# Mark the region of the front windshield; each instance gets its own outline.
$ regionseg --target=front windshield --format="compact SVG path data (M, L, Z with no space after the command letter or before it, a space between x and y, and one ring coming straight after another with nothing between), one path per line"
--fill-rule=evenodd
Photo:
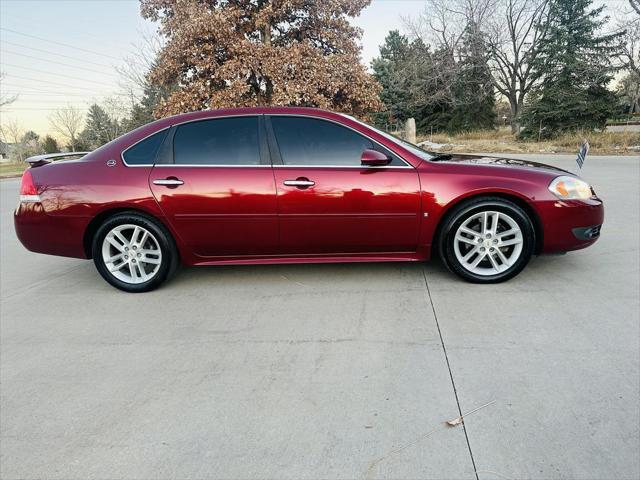
M434 155L409 142L377 128L349 115L343 114L346 117L362 125L375 131L386 138L408 150L420 158L427 160L433 159Z

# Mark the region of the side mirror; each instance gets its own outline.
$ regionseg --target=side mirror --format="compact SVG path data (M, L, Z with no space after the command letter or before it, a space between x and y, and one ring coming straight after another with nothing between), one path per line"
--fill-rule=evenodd
M364 166L384 166L389 164L392 160L389 156L381 152L371 149L367 149L362 152L361 158L361 164Z

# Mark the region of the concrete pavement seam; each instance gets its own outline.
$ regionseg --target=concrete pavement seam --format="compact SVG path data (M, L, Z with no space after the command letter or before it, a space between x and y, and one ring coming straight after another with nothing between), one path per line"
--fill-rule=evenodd
M444 355L453 389L456 402L459 414L461 416L463 415L460 404L455 383L450 365L446 348L440 327L432 296L430 290L425 270L423 266L422 272L427 292L431 306ZM474 472L476 480L479 480L475 462L465 424L463 421L462 425Z

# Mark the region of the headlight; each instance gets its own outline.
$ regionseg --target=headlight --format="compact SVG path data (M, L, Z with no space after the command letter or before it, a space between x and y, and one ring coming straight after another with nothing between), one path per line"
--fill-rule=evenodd
M567 176L559 176L552 181L548 187L551 192L559 198L564 200L575 199L587 199L593 196L592 190L589 184L575 177Z

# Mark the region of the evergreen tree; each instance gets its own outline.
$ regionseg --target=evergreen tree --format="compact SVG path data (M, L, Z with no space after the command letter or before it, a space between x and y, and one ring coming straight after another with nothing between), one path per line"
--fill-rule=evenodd
M434 50L419 39L410 42L397 31L391 31L380 48L380 56L372 62L375 77L382 86L381 99L385 106L385 112L378 115L376 120L379 126L386 126L390 117L403 121L411 117L415 118L418 131L427 132L431 130L452 132L491 128L495 127L495 100L493 84L488 64L488 49L480 30L471 24L466 28L462 43L457 46L441 46Z
M114 130L114 126L113 121L102 107L94 103L89 109L87 116L86 126L82 136L83 143L85 142L92 148L96 148L110 141L112 136L111 132Z
M380 98L384 105L384 111L375 115L375 123L381 127L385 127L391 120L404 121L412 116L411 101L407 78L404 74L410 55L410 44L406 36L402 35L397 29L388 33L383 44L380 48L380 56L372 60L372 68L374 72L374 77L382 87Z
M455 132L494 128L496 121L494 88L491 74L488 64L488 49L482 33L476 24L471 22L467 26L464 32L462 46L459 54L461 58L457 65L457 72L452 97L452 109L447 128L448 132Z
M148 124L156 119L154 113L156 109L164 99L168 98L171 92L176 89L172 87L168 87L157 85L153 85L147 82L144 89L142 98L140 102L133 105L128 117L124 122L123 126L126 131L130 131L141 126Z
M23 135L22 142L26 144L27 143L37 143L39 140L39 135L33 131L29 130Z
M40 154L42 153L42 148L39 142L39 135L33 131L30 130L25 133L22 138L18 147L21 150L22 158Z
M540 46L540 53L533 65L534 75L543 79L541 83L531 94L525 106L522 136L548 138L564 131L601 128L616 109L616 96L607 87L615 71L612 60L620 50L619 38L623 33L598 34L609 18L600 16L605 6L591 9L592 0L552 0L550 7L550 22L548 33Z
M42 148L46 154L54 153L58 153L60 151L56 139L50 136L51 135L46 135L42 141L41 146L42 144Z

